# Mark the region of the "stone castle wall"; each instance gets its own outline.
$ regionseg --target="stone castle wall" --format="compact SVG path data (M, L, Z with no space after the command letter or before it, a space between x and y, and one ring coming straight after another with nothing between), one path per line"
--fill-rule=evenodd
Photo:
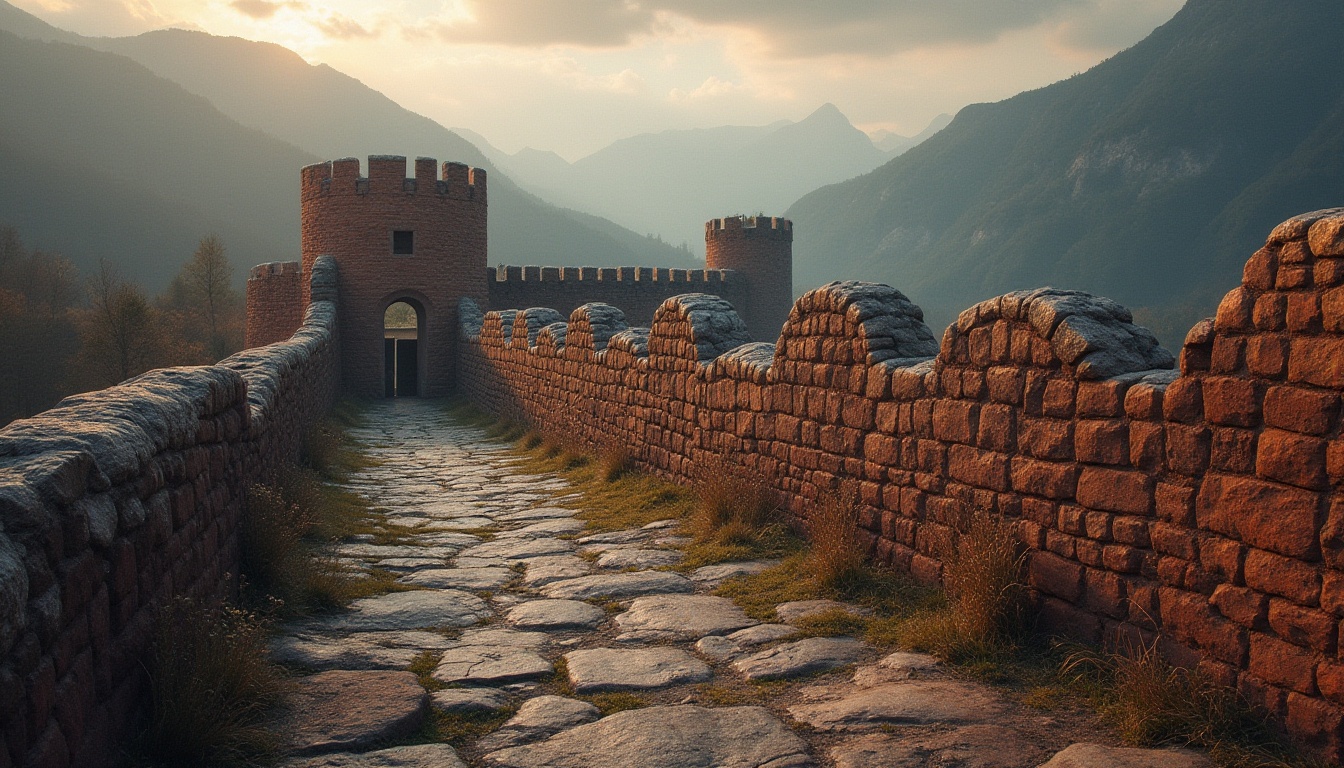
M685 482L708 457L727 456L773 479L793 513L806 518L810 504L848 478L859 483L863 526L875 557L927 580L935 579L955 526L976 508L1010 519L1029 554L1028 579L1045 625L1092 642L1158 641L1170 659L1203 669L1279 717L1300 740L1337 760L1344 757L1344 495L1344 440L1339 427L1344 385L1344 208L1299 217L1280 225L1247 264L1242 286L1227 295L1214 318L1192 328L1174 371L1172 357L1116 303L1082 294L1046 289L1005 295L970 308L936 344L918 309L891 287L838 282L810 292L795 304L777 344L749 343L745 326L722 300L703 295L681 296L664 302L649 329L628 328L621 311L606 305L580 306L565 319L552 310L478 312L464 302L459 388L481 407L596 445L626 445L643 468Z
M655 311L668 298L690 292L710 293L726 299L736 308L746 308L749 302L748 287L744 278L733 270L695 270L641 267L623 268L509 266L486 269L490 308L544 307L557 310L566 316L581 305L593 302L601 302L620 307L630 321L646 325L652 322Z
M234 355L212 366L155 370L103 391L70 397L51 410L0 430L0 719L0 766L90 766L111 764L143 705L156 609L175 596L224 597L236 588L239 543L235 532L246 489L297 456L302 435L332 405L338 380L335 263L326 258L313 263L310 305L300 330L288 341Z

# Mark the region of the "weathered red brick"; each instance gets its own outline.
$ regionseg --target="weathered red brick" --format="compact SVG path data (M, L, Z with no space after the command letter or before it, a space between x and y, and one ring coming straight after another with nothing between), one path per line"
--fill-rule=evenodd
M937 400L933 407L933 436L939 440L973 445L975 439L979 407L977 403L953 400Z
M1309 695L1316 693L1314 674L1315 661L1311 653L1274 637L1257 631L1251 631L1248 671L1270 683Z
M1011 458L1010 465L1012 487L1015 491L1057 500L1072 498L1076 489L1079 470L1077 465L1070 463L1055 463L1024 458L1019 456Z
M1075 432L1075 450L1078 460L1086 463L1120 465L1127 464L1129 459L1129 428L1123 420L1110 420L1104 421L1084 420L1076 423Z
M1073 426L1071 422L1054 419L1025 417L1018 422L1018 443L1022 451L1028 455L1041 459L1068 460L1074 459Z
M1015 409L1007 405L985 405L981 407L977 440L977 444L981 447L999 451L1013 451L1016 447Z
M1339 395L1289 386L1275 386L1269 388L1265 395L1264 412L1265 422L1267 426L1313 435L1325 435L1334 424L1339 412Z
M1290 344L1288 379L1293 382L1301 382L1332 389L1344 389L1344 339L1330 336L1321 336L1306 338L1293 338Z
M1209 474L1201 486L1196 505L1196 518L1200 526L1239 538L1257 547L1293 557L1314 557L1318 550L1319 495L1297 488L1252 479L1219 474Z
M1259 423L1260 417L1259 391L1253 381L1234 377L1209 377L1203 380L1203 402L1205 415L1211 423L1233 426L1254 426Z
M1080 503L1095 509L1138 515L1151 515L1153 508L1153 479L1146 473L1134 471L1108 469L1088 466L1083 468L1078 481L1077 497Z
M1071 562L1048 552L1035 552L1030 554L1028 573L1029 584L1034 588L1072 603L1076 603L1081 595L1082 585L1083 567L1077 563Z
M1319 569L1300 561L1253 548L1247 554L1244 566L1245 583L1248 587L1263 592L1284 597L1300 605L1307 606L1319 606L1321 587L1321 575Z
M1275 480L1308 489L1323 490L1328 486L1326 471L1325 442L1321 439L1275 429L1267 429L1259 436L1256 464L1258 476L1271 480Z
M1213 605L1217 607L1221 614L1236 623L1249 629L1268 630L1268 610L1269 598L1262 594L1243 587L1237 587L1226 584L1222 584L1216 587L1210 599Z
M959 445L952 445L948 451L948 472L951 477L974 486L1002 492L1009 490L1009 457L1005 454Z
M1295 645L1327 654L1333 654L1336 647L1336 620L1322 611L1303 607L1278 598L1272 598L1269 602L1268 623L1278 637Z

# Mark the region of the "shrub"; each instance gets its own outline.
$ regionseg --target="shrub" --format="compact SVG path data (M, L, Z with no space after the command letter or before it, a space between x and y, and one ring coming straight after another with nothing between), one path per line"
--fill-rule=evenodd
M209 606L180 597L161 609L156 622L154 653L150 665L152 705L149 725L141 740L141 748L152 763L164 765L252 765L273 755L280 743L276 735L262 726L270 710L281 701L286 690L284 679L267 660L267 639L264 627L255 615L227 606Z
M823 496L813 510L807 521L808 532L811 545L808 557L808 565L819 585L827 589L843 590L861 579L865 569L866 547L860 529L860 520L857 487L851 482L847 482L834 492Z
M1089 691L1104 720L1117 729L1124 740L1138 746L1191 745L1208 749L1219 766L1300 766L1317 765L1298 756L1271 727L1267 718L1256 710L1233 688L1220 684L1200 671L1173 667L1162 656L1154 642L1109 653L1089 649L1076 651L1068 657L1061 670Z
M978 510L966 521L953 546L943 555L943 580L948 602L942 608L917 614L901 623L893 633L902 644L917 650L932 652L950 661L963 661L1001 656L1011 649L1015 640L1025 628L1026 594L1021 579L1026 556L1007 524Z
M1022 580L1026 555L1008 524L983 512L976 512L971 518L967 527L959 534L955 548L944 561L943 581L962 631L971 636L989 639L1014 637L1022 630L1025 617L1026 594Z
M610 444L601 448L598 455L597 470L598 477L602 482L609 483L616 481L634 469L634 457L632 453L626 446L618 444Z
M695 485L697 505L690 518L691 531L699 541L723 544L746 544L770 527L780 524L781 519L778 495L763 479L741 467L720 460L712 462L702 469Z

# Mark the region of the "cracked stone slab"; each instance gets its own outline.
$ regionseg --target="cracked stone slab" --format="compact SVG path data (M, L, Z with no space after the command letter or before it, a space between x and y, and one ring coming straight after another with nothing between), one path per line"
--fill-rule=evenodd
M520 528L498 532L496 536L496 540L512 538L540 538L575 533L587 526L582 520L557 518L536 523Z
M528 647L483 645L466 645L446 650L432 674L433 678L445 683L460 683L480 685L502 684L546 676L553 671L553 665Z
M454 714L487 712L499 710L508 706L509 702L508 695L496 688L453 688L437 691L431 694L431 707L436 711Z
M673 550L651 549L620 549L608 551L601 555L597 562L597 566L604 569L617 570L630 568L639 569L648 569L675 565L684 559L684 554Z
M829 670L855 663L861 659L868 647L857 639L847 637L827 638L816 637L783 644L738 660L731 666L745 679L749 681L792 678Z
M450 745L443 744L410 745L357 754L343 753L310 758L288 760L279 764L281 768L467 768Z
M537 741L569 728L596 720L601 716L599 710L591 704L571 698L552 695L543 695L528 700L521 706L516 714L499 729L480 740L476 746L481 752L488 752Z
M425 649L447 648L453 642L436 633L411 631L398 633L369 632L342 637L305 633L276 637L270 645L273 660L282 664L317 670L326 669L362 670L367 669L404 669Z
M655 632L688 639L710 635L722 635L760 623L748 616L728 598L688 594L661 594L636 598L627 611L617 616L615 621L622 630L632 633Z
M625 530L597 533L578 538L577 543L581 545L596 544L626 544L643 541L653 535L650 530L638 529Z
M508 612L505 618L507 622L521 629L594 629L606 619L606 613L603 609L582 601L555 599L545 599L526 602L515 607Z
M382 545L366 543L340 544L333 550L337 556L371 560L391 558L423 558L434 553L426 547L413 545Z
M289 753L299 755L366 749L380 742L410 734L420 727L426 714L428 697L415 676L409 672L339 670L326 672L295 680L280 732L287 735Z
M557 507L538 507L529 509L495 515L496 522L517 522L564 518L574 518L576 510Z
M690 593L694 591L694 583L677 573L650 571L642 572L592 575L551 583L542 588L543 593L550 597L571 599L614 598L636 597L658 593Z
M571 555L559 555L561 556L540 557L527 560L523 583L526 587L537 588L554 582L577 578L588 575L591 569L588 563L581 558Z
M941 673L941 663L934 657L926 654L906 652L896 652L884 657L875 664L863 666L856 669L853 678L854 684L863 687L871 687L885 683L910 679L916 677L925 677Z
M398 580L404 583L419 586L442 589L453 588L468 590L492 590L501 587L514 577L515 573L510 569L503 567L487 567L483 568L437 568L429 570L421 570Z
M907 736L898 734L870 734L848 738L828 750L836 768L924 768L928 766L956 766L960 768L1036 768L1049 752L1026 736L1006 727L994 725L972 725L932 734L924 732Z
M709 667L679 648L665 647L626 649L601 648L573 651L564 655L570 682L578 693L609 691L653 689L688 683L704 682L712 677Z
M1088 743L1077 743L1070 746L1055 755L1039 768L1212 768L1213 764L1206 756L1186 750L1149 749L1112 747Z
M567 553L573 551L573 546L569 541L553 538L523 538L521 539L499 539L462 550L459 556L474 558L502 558L508 560L516 560Z
M591 723L567 730L538 743L491 752L484 757L486 764L511 768L730 768L802 768L813 765L802 740L763 707L734 707L710 709L685 705L644 708L620 712Z
M793 623L799 620L833 611L842 611L857 616L867 615L870 611L848 604L831 600L820 599L786 602L776 606L776 615L779 621L785 623Z
M435 557L433 558L390 558L382 560L376 562L376 566L389 571L400 572L412 572L424 569L441 568L446 565L447 557Z
M338 615L322 623L326 627L339 630L356 631L401 630L434 627L463 627L472 625L492 614L483 599L467 592L456 590L415 590L356 600L351 604L349 613Z
M931 724L935 723L972 724L991 722L1003 715L1007 708L1001 699L983 687L958 681L942 680L911 680L880 685L865 689L855 689L849 686L838 686L828 689L841 694L836 698L826 701L798 704L788 708L791 717L820 730L854 730L890 725ZM804 696L828 692L825 687L819 691L804 691Z
M716 588L726 581L732 578L758 573L778 564L778 561L742 561L703 566L695 570L691 575L692 580L709 588Z

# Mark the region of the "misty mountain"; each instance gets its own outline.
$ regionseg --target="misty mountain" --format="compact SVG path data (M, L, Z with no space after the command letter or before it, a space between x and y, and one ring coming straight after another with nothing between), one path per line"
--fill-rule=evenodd
M935 117L925 129L917 134L909 137L889 131L881 130L875 132L869 136L876 147L890 157L896 157L921 143L951 123L953 116L945 113Z
M281 139L316 159L377 154L421 155L473 164L490 170L490 259L498 263L535 263L610 266L637 264L690 267L697 266L689 254L622 228L603 218L555 207L518 188L467 141L429 119L406 110L378 92L328 66L311 66L296 54L281 46L182 30L161 30L127 38L86 38L58 30L0 0L0 29L20 30L24 36L69 41L130 58L156 74L200 96L233 121ZM294 213L278 228L264 221L276 243L297 242L297 164L283 169L288 175L284 189L294 199L284 210ZM286 258L297 258L297 250L283 252Z
M1238 283L1242 265L1276 223L1291 215L1344 202L1344 50L1337 42L1344 29L1344 6L1334 0L1191 0L1177 15L1142 42L1078 76L998 103L967 106L944 131L868 175L812 192L787 212L797 224L795 278L800 287L845 277L891 282L924 307L938 328L974 302L1011 290L1048 285L1102 293L1128 305L1170 345L1177 344L1192 322L1211 313L1222 293Z
M137 279L153 290L161 289L191 256L201 236L214 231L223 238L238 272L254 263L296 257L299 248L297 169L317 158L289 144L228 119L203 98L158 77L130 59L76 45L30 40L0 31L0 163L6 170L6 183L0 186L0 222L15 225L30 245L63 252L83 270L95 269L99 257L115 263L126 277Z
M477 141L493 160L525 186L558 203L605 216L638 232L655 233L672 243L686 243L698 253L703 253L703 223L709 219L732 214L780 214L785 207L807 191L872 170L888 158L832 104L826 104L798 123L783 121L764 126L729 126L705 129L673 130L625 138L571 164L553 153L529 149L510 156Z

